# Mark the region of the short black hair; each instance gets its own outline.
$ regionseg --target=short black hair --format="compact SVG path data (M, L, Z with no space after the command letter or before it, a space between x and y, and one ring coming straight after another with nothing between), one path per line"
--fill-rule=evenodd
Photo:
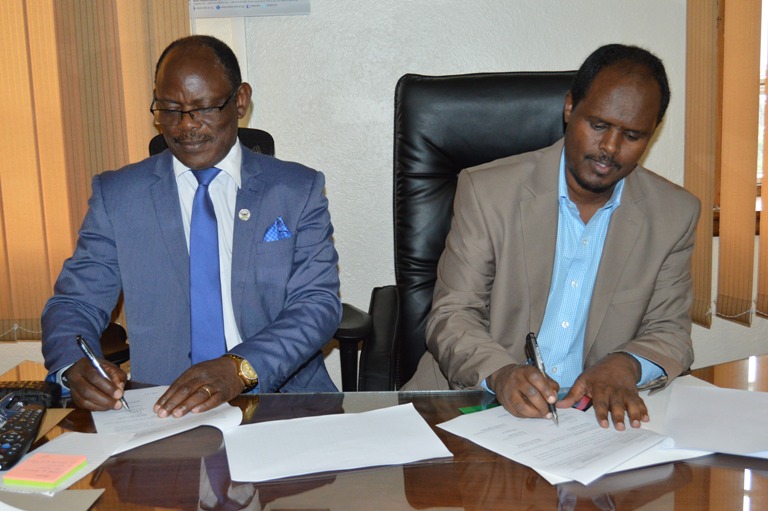
M157 62L155 70L155 82L160 66L170 51L177 48L187 49L192 48L206 47L212 50L216 59L225 70L225 75L233 87L237 86L242 82L240 67L236 56L229 46L222 41L214 37L205 35L194 35L174 40L162 53Z
M624 67L629 71L630 68L638 65L647 68L651 75L657 82L660 88L661 96L661 101L657 119L657 124L661 123L670 100L670 90L667 75L662 61L657 57L648 51L639 47L619 44L611 44L600 47L596 50L586 59L577 72L570 90L573 107L577 105L586 95L595 77L605 68L617 64Z

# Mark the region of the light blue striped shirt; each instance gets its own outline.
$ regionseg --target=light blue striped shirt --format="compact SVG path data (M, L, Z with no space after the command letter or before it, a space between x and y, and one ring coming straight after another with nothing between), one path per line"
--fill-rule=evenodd
M566 184L564 158L562 154L558 184L559 202L558 230L553 274L544 319L537 338L548 375L560 385L561 392L572 386L577 377L583 372L583 348L586 323L595 282L612 214L620 206L624 183L623 179L618 182L610 199L593 216L586 225L582 221L577 207L569 198ZM641 384L663 375L663 370L655 364L633 354L641 364L642 372Z

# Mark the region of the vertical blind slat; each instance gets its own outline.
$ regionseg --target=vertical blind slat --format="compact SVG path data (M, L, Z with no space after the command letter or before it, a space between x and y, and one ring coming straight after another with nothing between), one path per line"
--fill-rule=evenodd
M759 56L760 25L753 20L760 20L760 0L725 3L722 87L721 182L720 238L717 309L718 316L747 325L751 325L753 304L754 257L755 238L754 234L756 187L757 137L758 113L755 102L759 94Z
M694 298L692 309L692 318L695 323L709 327L712 321L711 307L712 299L713 212L711 206L714 200L714 183L717 149L717 125L718 115L713 115L712 109L701 106L717 104L718 75L717 56L717 32L718 0L703 0L687 3L688 29L687 34L686 79L686 100L685 165L685 187L700 199L702 206L701 216L696 231L696 242L692 259L692 267Z

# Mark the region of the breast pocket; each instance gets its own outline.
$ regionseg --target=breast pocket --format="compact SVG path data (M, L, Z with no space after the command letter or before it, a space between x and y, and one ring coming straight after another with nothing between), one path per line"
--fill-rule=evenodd
M292 272L295 248L295 238L287 238L281 240L269 242L257 242L255 249L253 265L255 272L256 283L261 286L266 286L275 287L279 289L284 288L290 277Z
M256 243L256 255L263 255L267 256L280 254L282 252L293 252L295 245L295 237L291 237L275 241L267 242L262 241Z

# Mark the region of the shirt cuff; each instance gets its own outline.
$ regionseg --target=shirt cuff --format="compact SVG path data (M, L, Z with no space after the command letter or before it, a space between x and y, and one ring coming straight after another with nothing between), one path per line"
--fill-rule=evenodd
M481 385L486 391L491 393L491 394L495 395L495 392L489 388L487 384L486 379L484 379L483 381L482 379Z
M74 364L70 364L66 366L53 373L49 373L45 379L46 381L59 384L62 390L62 397L65 398L72 396L69 388L62 380L62 376L64 372L70 368Z
M667 374L665 372L661 367L646 359L638 356L632 353L626 352L628 354L634 357L641 365L641 376L640 380L637 384L637 386L642 386Z

